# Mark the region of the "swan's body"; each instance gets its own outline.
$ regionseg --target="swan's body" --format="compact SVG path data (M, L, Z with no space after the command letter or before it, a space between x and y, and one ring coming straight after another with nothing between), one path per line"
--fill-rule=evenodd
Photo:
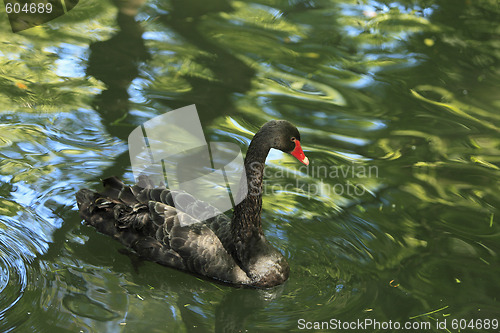
M265 160L271 147L291 153L304 163L309 164L300 147L300 134L294 126L286 121L270 121L263 126L255 136L250 145L245 160L245 167L249 192L245 199L235 207L232 221L226 215L221 214L203 221L184 226L179 221L179 214L189 214L190 208L194 211L205 210L209 212L214 208L205 203L196 201L181 212L175 209L171 191L165 188L153 188L148 182L147 178L143 178L138 185L128 187L115 177L104 180L105 192L98 193L85 189L79 191L76 196L81 216L99 231L113 237L134 250L143 258L168 266L198 274L233 284L265 288L281 284L289 277L289 265L281 253L268 243L264 236L261 224L262 193L262 178Z

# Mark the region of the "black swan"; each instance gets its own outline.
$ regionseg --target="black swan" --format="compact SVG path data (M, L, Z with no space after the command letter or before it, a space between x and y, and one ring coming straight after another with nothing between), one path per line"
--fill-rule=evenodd
M222 214L201 222L183 226L179 222L172 198L171 192L164 187L154 188L143 178L138 185L126 186L116 176L103 180L105 190L102 194L86 189L79 190L76 197L81 217L100 232L111 236L136 252L143 258L168 266L225 282L230 284L260 288L267 288L281 284L289 277L289 266L284 256L265 239L261 223L263 173L268 152L273 148L289 153L305 164L310 164L300 145L300 134L296 127L286 120L274 120L268 122L256 133L249 146L244 163L247 177L248 193L244 200L235 207L232 220ZM205 203L198 201L198 206Z

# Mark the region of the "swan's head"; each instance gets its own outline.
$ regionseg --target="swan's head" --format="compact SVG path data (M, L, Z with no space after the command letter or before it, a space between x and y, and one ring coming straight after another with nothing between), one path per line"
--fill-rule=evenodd
M300 134L297 128L291 123L285 120L272 120L263 125L259 132L260 132L264 135L269 136L269 140L272 148L278 149L284 152L292 155L305 165L309 165L309 160L305 155L301 147L300 140Z

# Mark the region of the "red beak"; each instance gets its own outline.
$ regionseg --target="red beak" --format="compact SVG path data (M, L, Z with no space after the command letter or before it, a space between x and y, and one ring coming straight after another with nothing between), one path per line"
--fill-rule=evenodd
M307 157L305 155L301 147L300 142L299 140L295 140L295 147L291 154L292 155L305 165L309 165L309 161Z

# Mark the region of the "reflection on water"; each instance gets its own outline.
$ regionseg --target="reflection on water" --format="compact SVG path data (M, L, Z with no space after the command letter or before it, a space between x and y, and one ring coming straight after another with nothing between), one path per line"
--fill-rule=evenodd
M383 321L431 321L458 318L499 318L498 289L500 150L497 88L500 84L499 7L492 1L292 1L122 1L115 5L88 0L50 24L12 35L7 21L0 21L0 33L6 37L0 53L0 325L2 331L70 332L175 331L285 331L296 329L298 319L313 321L372 319ZM195 103L208 141L235 142L244 149L259 126L273 117L288 119L300 128L304 149L311 162L307 171L286 154L271 152L266 171L263 222L268 239L289 258L292 278L283 286L269 291L234 289L153 264L141 262L116 242L80 224L73 194L82 187L97 187L99 179L114 175L133 181L126 143L129 131L153 116Z

